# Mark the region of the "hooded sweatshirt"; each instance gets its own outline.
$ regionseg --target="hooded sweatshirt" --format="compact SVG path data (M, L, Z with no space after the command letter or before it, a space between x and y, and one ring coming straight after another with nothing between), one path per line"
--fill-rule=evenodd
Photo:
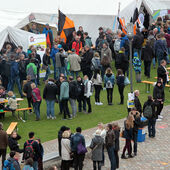
M14 95L8 99L8 104L10 109L15 110L17 109L17 103L16 96Z

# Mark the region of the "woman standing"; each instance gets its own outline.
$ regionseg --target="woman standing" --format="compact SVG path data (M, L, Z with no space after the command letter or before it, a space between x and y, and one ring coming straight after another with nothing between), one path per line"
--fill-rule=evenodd
M32 91L32 95L33 105L36 116L36 121L39 121L40 119L40 106L42 98L41 97L39 88L36 87L35 83L32 83L31 85Z
M102 79L100 74L100 70L98 69L94 71L94 75L92 77L92 79L91 79L94 85L95 91L95 105L102 105L104 104L100 102L100 94L102 87Z
M115 78L113 73L111 69L112 68L107 68L106 73L104 76L104 87L105 87L107 91L107 95L108 105L112 105L112 99L114 86L115 82Z
M61 170L69 170L70 168L71 160L70 155L71 151L70 136L70 132L68 131L64 131L62 135L61 146L61 155L62 159Z
M121 158L123 159L127 159L125 155L126 150L128 150L128 157L131 158L132 158L131 152L132 154L132 150L131 147L132 149L131 141L133 137L133 131L134 123L134 119L133 115L129 115L127 119L124 123L124 130L125 128L124 132L124 136L122 137L124 137L126 141L125 145L123 149L123 152Z
M51 48L47 47L44 55L43 56L43 68L41 68L46 70L46 74L44 78L44 82L45 81L47 80L50 73L50 66L48 65L51 65L50 58L50 49Z
M96 170L98 166L98 170L101 170L102 158L102 152L103 148L104 140L101 136L101 130L98 129L95 134L95 136L92 140L90 146L90 147L92 150L92 157L93 165L93 169Z
M120 100L120 105L123 104L124 104L124 95L123 94L125 85L124 84L125 77L122 70L120 69L118 69L117 72L117 76L116 76L118 88L120 96L121 102Z

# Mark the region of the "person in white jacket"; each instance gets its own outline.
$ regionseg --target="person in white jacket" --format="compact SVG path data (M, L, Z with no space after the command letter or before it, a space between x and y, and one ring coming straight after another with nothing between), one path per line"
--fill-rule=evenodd
M61 146L61 158L62 156L61 170L69 170L71 165L71 162L72 158L70 156L71 151L70 138L69 140L70 136L70 132L68 131L64 131L62 135Z
M92 111L91 105L90 96L92 96L93 90L93 85L91 80L89 80L87 75L85 75L84 78L84 86L85 90L84 88L84 94L86 102L88 106L88 113L91 113Z

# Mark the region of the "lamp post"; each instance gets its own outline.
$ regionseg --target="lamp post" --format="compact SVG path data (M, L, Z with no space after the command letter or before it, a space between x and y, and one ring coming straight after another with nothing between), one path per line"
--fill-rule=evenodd
M128 34L127 35L130 42L129 44L130 54L130 88L132 94L133 92L133 83L132 68L132 47L133 33L133 23L128 23L127 26L127 32Z

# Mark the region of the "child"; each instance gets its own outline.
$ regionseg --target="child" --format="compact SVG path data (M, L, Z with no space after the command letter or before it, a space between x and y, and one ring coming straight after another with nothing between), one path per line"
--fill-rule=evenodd
M94 75L93 75L92 79L91 79L94 85L95 91L95 105L102 105L104 104L100 102L100 92L102 88L102 79L100 74L100 70L98 69L94 71Z
M135 69L136 82L139 83L141 82L141 64L142 64L140 59L139 59L137 51L136 53L135 51L133 61L134 71Z
M9 91L8 94L8 98L9 96L8 100L8 104L5 108L5 110L12 111L12 115L15 116L15 111L17 108L17 102L16 97L12 91Z
M43 159L44 151L43 147L41 143L41 141L42 140L38 139L36 140L39 145L40 150L41 154L41 157L38 158L38 170L43 170Z

